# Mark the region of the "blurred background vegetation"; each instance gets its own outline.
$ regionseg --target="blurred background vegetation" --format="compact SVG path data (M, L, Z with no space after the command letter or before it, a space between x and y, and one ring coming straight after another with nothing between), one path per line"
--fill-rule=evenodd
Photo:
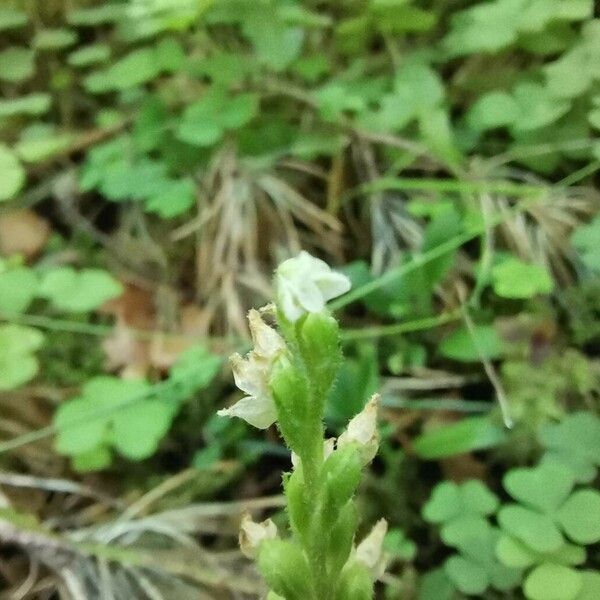
M246 311L271 299L270 276L278 262L305 249L351 276L354 291L332 304L344 325L345 365L329 402L327 426L334 435L377 389L383 394L382 449L359 496L364 529L383 516L390 522L388 568L379 585L380 598L429 600L485 599L594 600L600 597L600 418L600 197L597 190L600 148L600 12L592 0L45 0L2 0L0 15L0 597L54 599L246 599L265 594L260 580L236 548L241 513L269 514L285 527L279 483L290 461L275 431L259 432L214 414L237 397L224 358L247 347Z

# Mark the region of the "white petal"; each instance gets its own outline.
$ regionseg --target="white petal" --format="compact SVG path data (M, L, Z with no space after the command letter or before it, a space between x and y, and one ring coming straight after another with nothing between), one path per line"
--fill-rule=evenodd
M235 417L241 418L251 425L260 429L265 429L272 425L276 420L277 416L275 404L272 399L266 396L257 397L251 396L243 398L232 406L226 409L219 410L217 414L220 416Z
M265 366L250 355L248 359L243 359L237 352L229 358L232 368L235 383L238 388L251 396L264 394L266 382Z
M352 286L349 278L343 274L333 271L332 271L325 276L316 278L316 284L320 290L325 300L330 300L348 292Z
M379 437L377 427L377 417L379 394L374 394L362 411L355 416L349 423L346 430L339 436L337 445L340 448L352 443L358 444L360 451L363 464L367 464L373 459L377 452L379 443Z
M284 349L285 345L283 340L279 334L265 323L257 310L251 309L248 314L248 318L251 334L254 344L254 352L260 356L270 360L274 359L277 353Z
M323 310L325 306L325 302L321 291L314 281L310 279L305 279L305 280L296 284L294 291L297 300L301 307L305 309L306 312L318 312Z
M254 522L248 513L244 513L240 528L239 538L240 548L243 554L250 558L255 558L258 552L261 543L266 540L277 538L277 527L270 518L260 523Z
M384 539L387 532L388 525L384 518L375 524L370 533L360 542L356 549L356 559L379 576L385 569L385 561L382 549Z
M277 287L278 289L278 302L285 316L289 321L294 322L300 318L305 312L298 302L294 295L293 291L286 281L279 278Z

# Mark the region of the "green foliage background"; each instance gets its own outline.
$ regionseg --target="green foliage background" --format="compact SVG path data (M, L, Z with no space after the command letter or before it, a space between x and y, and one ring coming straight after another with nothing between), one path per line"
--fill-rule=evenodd
M56 521L60 508L45 499L31 507L8 494L0 521L18 529L8 540L37 561L36 548L62 542L80 566L80 586L91 599L111 590L115 598L149 597L147 580L166 598L186 598L191 589L210 598L257 598L262 591L253 571L229 587L221 582L248 565L223 553L235 547L228 507L212 518L230 532L207 543L200 533L214 534L215 524L180 530L171 515L155 531L135 512L140 496L145 514L276 494L289 460L276 435L251 433L241 424L215 418L216 409L230 402L231 378L221 366L227 352L246 348L245 311L271 299L270 276L278 262L305 247L351 277L354 290L331 306L342 320L345 360L326 408L328 428L335 434L375 390L383 391L381 454L358 498L364 523L386 516L392 529L385 543L391 563L377 591L382 598L584 600L600 597L598 537L593 520L598 514L600 283L600 205L597 186L600 156L600 14L593 0L70 0L5 0L0 7L0 218L30 208L50 222L53 234L35 256L2 256L0 264L0 468L8 472L94 484L121 503L87 522L85 515ZM130 382L105 363L100 341L113 331L113 321L98 310L134 283L148 291L159 313L152 330L132 332L135 339L187 335L195 345L165 368L154 366ZM191 305L203 311L202 332L183 332L183 309ZM192 547L208 555L185 555L191 571L174 560ZM157 544L169 549L169 562L151 555ZM144 533L121 537L125 521ZM550 503L538 490L564 490ZM104 545L109 538L119 541L116 552ZM17 589L19 578L2 583Z

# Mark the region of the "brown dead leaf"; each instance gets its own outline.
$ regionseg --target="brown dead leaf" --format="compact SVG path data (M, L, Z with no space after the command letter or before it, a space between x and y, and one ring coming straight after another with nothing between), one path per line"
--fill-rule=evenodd
M23 254L27 260L36 256L42 249L46 243L51 233L49 223L30 209L22 209L0 214L0 254L7 256L18 254Z

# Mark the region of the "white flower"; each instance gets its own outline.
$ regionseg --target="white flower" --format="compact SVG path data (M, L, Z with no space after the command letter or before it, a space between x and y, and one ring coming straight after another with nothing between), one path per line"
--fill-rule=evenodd
M386 564L386 558L383 551L383 544L388 526L386 520L382 519L375 524L370 533L361 541L357 547L355 556L357 561L361 563L374 573L375 577L380 577L385 570Z
M312 256L303 250L297 257L289 259L280 264L276 271L276 283L278 304L288 320L294 322L307 312L319 312L324 309L326 302L349 291L351 284L349 279L344 275L334 271L323 261Z
M270 518L260 523L254 522L249 514L245 513L242 518L239 536L239 542L242 553L249 558L255 558L258 552L261 543L266 540L277 538L277 527Z
M218 411L217 415L241 418L257 428L264 429L273 424L277 417L275 405L268 384L273 363L277 357L285 348L285 343L278 333L263 321L258 311L253 309L249 312L248 317L254 348L245 359L236 353L230 357L235 383L247 395L231 407Z
M379 444L379 437L377 427L377 417L379 394L374 394L362 411L355 416L349 423L346 430L339 436L337 444L338 448L342 448L346 445L353 443L359 446L362 463L366 465L374 458L377 453Z

